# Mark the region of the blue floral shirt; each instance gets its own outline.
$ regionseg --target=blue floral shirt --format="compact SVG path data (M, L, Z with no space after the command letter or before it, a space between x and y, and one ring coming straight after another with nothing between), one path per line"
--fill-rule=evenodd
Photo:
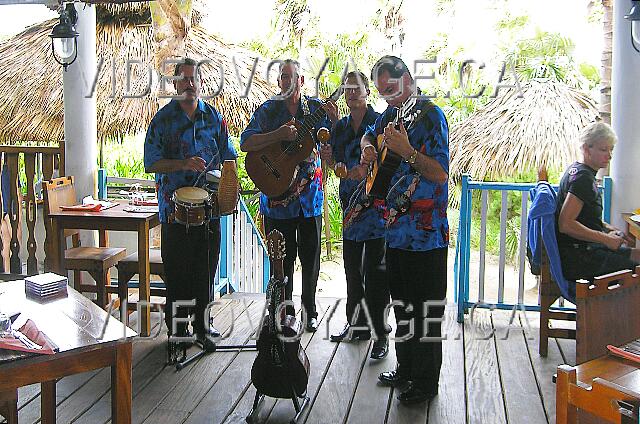
M321 148L316 140L316 147L305 161L299 163L296 177L287 193L276 199L269 199L262 193L260 197L260 211L263 215L275 219L285 219L296 218L300 216L311 217L322 215L323 208L322 171L319 152ZM254 113L247 127L241 134L241 144L253 135L267 133L275 130L291 120L292 116L288 109L284 100L278 100L270 99L263 103ZM304 96L295 115L296 120L303 121L305 116L303 102L307 103L309 109L307 114L312 114L322 105L318 99ZM318 124L318 128L322 127L331 128L330 121L326 118ZM312 137L316 138L316 128L312 132Z
M215 108L199 99L193 122L181 108L178 101L173 100L159 110L152 120L148 129L144 146L144 164L147 168L161 159L183 159L195 156L201 157L208 165L211 161L210 169L219 169L221 164L225 160L232 160L238 157L229 136L226 122ZM158 195L159 215L161 223L167 223L174 212L174 207L171 197L176 189L186 186L192 186L198 177L198 173L194 171L179 171L170 173L156 173L155 178ZM204 186L204 177L199 180L199 186Z
M389 247L412 251L426 251L449 246L449 229L447 217L448 195L448 187L447 182L440 184L427 180L411 167L406 161L402 161L391 181L391 186L396 188L388 195L385 214L386 228L385 238ZM420 152L436 160L448 174L449 169L448 125L444 114L440 108L425 100L419 100L407 115L416 118L420 110L430 109L424 116L412 122L405 122L410 144ZM369 135L374 137L382 132L393 116L393 108L389 107L367 131Z
M373 200L366 195L363 182L352 179L344 178L340 180L339 194L343 212L343 239L355 241L362 241L384 237L384 222L383 218L384 202L380 200ZM349 170L360 164L360 157L361 153L360 142L367 128L374 124L379 115L369 105L357 132L353 130L351 114L338 121L332 133L331 143L334 161L344 163ZM357 189L358 194L354 195Z

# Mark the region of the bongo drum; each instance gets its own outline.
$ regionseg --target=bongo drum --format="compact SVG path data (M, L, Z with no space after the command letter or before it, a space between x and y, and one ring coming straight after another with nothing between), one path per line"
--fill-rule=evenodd
M210 195L206 190L196 187L181 187L173 193L172 198L175 208L175 213L174 218L177 223L187 226L198 226L203 225L207 217L206 208L210 201Z

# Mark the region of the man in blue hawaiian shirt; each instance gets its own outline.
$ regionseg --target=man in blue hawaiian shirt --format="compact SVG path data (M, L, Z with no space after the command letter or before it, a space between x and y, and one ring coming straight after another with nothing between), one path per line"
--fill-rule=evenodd
M319 152L320 148L318 143L308 159L299 163L295 180L285 194L277 198L267 198L263 193L260 198L260 211L265 218L265 230L267 234L276 228L285 238L286 255L284 261L284 270L288 280L285 292L287 299L291 299L293 288L293 272L296 255L300 258L302 269L302 301L306 314L306 330L317 331L317 319L315 296L320 263L320 242L322 222L321 217L323 204L322 171ZM317 99L301 95L301 89L304 83L304 77L300 72L300 65L296 60L288 59L281 62L278 77L278 85L281 91L279 96L268 100L255 111L248 125L241 135L241 149L246 152L259 150L271 144L295 140L297 135L296 127L289 124L292 118L302 121L321 107L325 108L332 122L337 122L337 107L331 102L324 105ZM331 128L331 124L326 119L318 126Z
M173 304L177 301L195 301L193 324L194 331L205 347L215 348L208 336L216 334L204 312L211 300L212 276L217 268L220 245L220 224L217 218L210 219L209 225L191 226L187 227L174 221L174 206L172 195L178 188L196 185L202 187L206 183L202 173L207 170L218 169L224 160L233 160L237 156L229 136L226 122L215 108L198 98L201 81L196 60L187 58L176 65L174 75L181 77L173 81L178 96L157 112L149 125L144 146L144 162L146 172L154 172L158 194L159 216L162 224L161 237L161 251L165 272L167 291L165 310L165 319L170 335L185 336L187 332L184 322L173 324ZM187 307L178 307L176 317L187 318Z
M353 329L350 327L364 327L368 324L364 311L360 309L357 318L353 316L363 298L370 314L376 337L371 353L372 359L382 359L388 354L388 341L384 313L389 300L389 292L384 263L385 247L383 214L384 210L384 202L367 195L364 189L364 183L368 168L360 163L361 152L360 141L367 128L375 123L379 115L367 102L367 98L370 93L368 79L361 71L353 71L347 74L345 82L345 100L351 113L339 120L332 133L330 145L322 148L323 159L331 167L342 164L347 168L347 176L340 180L339 192L343 215L343 256L347 287L346 313L348 322L341 332L331 336L331 341L337 342L345 340L369 340L370 330Z
M447 120L440 109L421 95L405 63L395 56L384 56L373 66L372 79L389 106L363 138L362 143L363 153L362 162L368 164L376 158L374 142L376 136L382 134L387 147L403 159L391 181L391 189L386 199L386 262L391 295L394 301L401 302L404 306L393 306L398 325L396 332L396 349L397 365L396 370L380 374L379 380L382 384L405 388L398 398L403 403L415 403L427 401L437 395L440 370L442 360L441 323L446 293L447 255L449 232L447 217L448 192L447 187L449 160ZM403 119L397 129L391 122L397 107ZM411 319L415 325L412 334L408 323Z

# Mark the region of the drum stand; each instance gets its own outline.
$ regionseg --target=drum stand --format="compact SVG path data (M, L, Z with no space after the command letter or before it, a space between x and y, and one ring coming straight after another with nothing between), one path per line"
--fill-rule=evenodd
M180 371L193 362L206 355L218 351L232 351L255 350L257 349L255 344L237 345L229 345L219 346L214 343L212 339L206 348L201 341L197 340L194 343L200 350L187 358L187 349L188 345L185 343L168 341L169 345L168 352L170 365L175 363L176 371ZM215 270L212 268L210 258L210 238L209 225L212 214L212 206L208 203L205 207L207 212L206 217L205 226L207 253L207 272L209 284L211 285L215 276ZM207 334L205 337L209 337Z

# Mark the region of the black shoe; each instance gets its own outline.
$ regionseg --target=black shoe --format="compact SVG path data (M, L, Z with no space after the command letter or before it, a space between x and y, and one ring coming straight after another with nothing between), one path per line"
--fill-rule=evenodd
M221 337L221 332L218 330L212 325L210 325L209 328L209 335L214 338L218 338Z
M356 330L351 332L351 337L349 337L349 334L351 326L347 323L343 329L342 329L340 333L331 335L329 339L333 342L340 342L344 341L346 342L353 341L368 340L372 337L370 331L366 331Z
M374 341L370 356L370 358L375 359L382 359L386 357L388 353L389 349L388 343L388 339L386 338L379 338L378 340Z
M313 317L312 317L307 320L306 329L306 331L311 332L316 332L316 331L318 327L318 323L317 318Z
M397 398L401 403L406 404L415 404L424 402L429 401L437 395L437 392L428 392L416 387L412 386L409 389L401 393Z
M379 383L384 386L389 386L394 387L399 389L405 388L410 384L408 378L398 373L396 369L392 371L384 372L378 375L378 379Z

